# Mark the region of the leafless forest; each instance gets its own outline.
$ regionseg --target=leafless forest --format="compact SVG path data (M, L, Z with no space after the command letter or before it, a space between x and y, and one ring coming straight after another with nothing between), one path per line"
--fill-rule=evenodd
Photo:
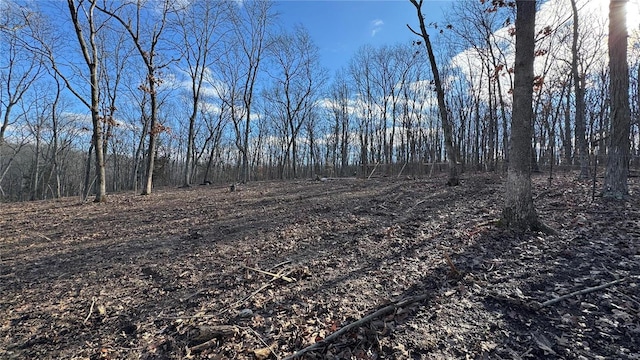
M640 159L640 30L626 27L625 1L611 1L606 8L586 0L453 1L445 23L425 23L429 2L407 0L417 13L406 25L416 37L411 43L360 47L346 67L332 74L321 66L318 47L303 25L287 31L278 26L277 2L188 0L126 1L80 0L25 2L0 0L1 63L0 68L0 353L2 359L593 359L639 359L640 349L640 212L638 190Z
M350 176L367 177L374 171L390 175L421 175L435 170L452 155L464 170L501 171L507 167L514 81L515 7L512 2L470 1L454 2L447 16L448 24L427 24L442 84L447 119L444 125L435 98L433 71L420 36L415 41L378 47L362 46L343 69L331 74L322 68L315 43L302 25L288 32L278 28L277 4L266 1L247 1L241 8L232 1L162 1L135 3L91 1L39 2L3 1L0 28L2 36L0 158L0 195L5 202L97 194L100 201L104 194L128 190L149 194L154 187L257 180ZM589 1L540 2L536 28L531 167L540 169L580 167L585 178L597 160L604 167L611 143L611 98L606 7L596 9ZM638 77L640 73L637 28L629 33L628 44L630 164L638 166ZM407 19L407 24L417 30L417 19ZM452 131L441 131L448 124Z

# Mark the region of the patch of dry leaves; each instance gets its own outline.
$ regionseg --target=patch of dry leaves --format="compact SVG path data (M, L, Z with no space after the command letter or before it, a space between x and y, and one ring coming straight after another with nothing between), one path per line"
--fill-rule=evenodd
M0 359L282 359L320 341L319 349L303 354L308 359L416 359L491 358L638 359L640 351L640 218L637 195L623 204L591 201L591 186L570 174L557 176L550 185L545 175L534 179L535 203L544 222L559 231L557 235L532 234L518 235L494 227L501 209L502 179L496 175L468 174L460 187L445 187L443 178L415 179L393 178L251 183L232 193L226 187L210 186L158 191L149 197L127 194L111 195L107 204L81 203L75 199L2 205L0 241ZM399 306L327 343L322 341L345 326L403 299L424 294L424 300ZM539 303L576 291L618 280L624 280L600 290L576 296L542 308ZM636 178L630 186L637 192ZM453 268L444 260L449 255Z

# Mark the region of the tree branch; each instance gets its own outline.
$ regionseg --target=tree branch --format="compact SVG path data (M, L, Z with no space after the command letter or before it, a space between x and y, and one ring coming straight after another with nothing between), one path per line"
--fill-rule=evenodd
M622 278L614 281L597 286L593 287L587 288L577 291L543 302L540 306L541 308L555 304L573 296L582 295L597 291L625 281L626 281L626 278Z
M318 349L328 345L342 335L375 319L394 312L398 308L424 300L431 296L423 293L422 295L407 297L389 305L377 311L343 327L324 339L309 346L297 352L282 359L283 360L289 360L298 358L307 353Z

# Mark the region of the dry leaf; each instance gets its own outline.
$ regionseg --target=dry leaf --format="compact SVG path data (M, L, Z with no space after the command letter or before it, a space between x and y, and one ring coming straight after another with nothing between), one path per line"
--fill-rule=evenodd
M539 348L547 353L554 354L552 355L557 355L555 351L551 348L552 344L551 343L544 335L540 334L536 334L532 333L531 335Z
M258 360L264 360L268 358L269 358L272 353L274 348L275 348L276 344L275 343L268 347L253 350L254 357Z

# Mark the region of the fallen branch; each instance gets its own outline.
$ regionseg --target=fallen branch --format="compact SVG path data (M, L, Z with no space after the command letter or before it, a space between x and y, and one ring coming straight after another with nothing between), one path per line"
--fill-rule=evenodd
M198 352L213 347L217 345L218 340L216 337L205 342L187 349L188 352L195 351L193 352Z
M275 265L270 268L269 267L269 271L275 270L274 269L284 265L288 264L292 262L292 260L287 260L282 262L281 262Z
M200 289L194 293L178 300L181 302L184 302L190 299L199 295L207 290L208 289Z
M275 343L271 345L268 345L261 335L257 333L254 329L250 327L245 327L247 328L242 328L248 330L253 333L256 337L265 347L263 350L267 350L278 360L280 360L280 358L276 352L274 351L277 347ZM255 353L258 350L254 350L254 355Z
M202 325L194 328L192 336L194 341L204 342L215 338L233 337L239 333L239 328L234 325L224 325L206 326Z
M614 281L597 286L588 288L570 293L544 302L540 304L540 308L552 305L574 296L586 294L600 290L604 289L613 285L626 281L626 277L621 279L618 279Z
M272 276L273 280L277 279L281 279L286 281L290 283L296 281L296 279L294 279L280 273L277 274L252 267L244 266L247 269L271 276Z
M405 161L399 173L398 172L397 178L401 178L400 177L405 168L407 164L407 162Z
M367 180L370 180L371 176L372 177L376 170L379 164L380 163L376 163L373 169L367 178Z
M93 297L89 312L83 323L84 324L88 323L87 322L90 318L93 312L94 306L96 301L96 297Z
M274 281L282 277L274 277L268 281L266 284L262 285L260 288L238 301L237 301L225 309L221 310L219 314L220 315L225 313L228 311L236 308L242 304L246 301L272 285ZM288 275L292 273L292 271L291 271L281 276L285 277Z
M48 237L43 234L42 234L38 232L35 233L35 234L44 239L51 242L52 240Z
M252 293L248 295L242 299L237 301L227 308L222 310L219 314L223 314L230 310L237 308L239 306L252 297L256 295L265 289L272 285L272 283L274 279L271 279L271 280Z
M194 341L202 342L201 343L187 349L188 352L194 351L195 352L201 351L217 345L218 342L227 337L232 337L238 335L239 331L239 327L232 325L219 325L215 326L201 326L194 328L192 336Z
M289 360L298 358L307 353L329 345L333 341L344 334L355 328L357 328L375 319L394 312L399 308L424 300L431 296L424 294L416 296L404 298L379 310L345 326L323 339L282 359L283 360Z

